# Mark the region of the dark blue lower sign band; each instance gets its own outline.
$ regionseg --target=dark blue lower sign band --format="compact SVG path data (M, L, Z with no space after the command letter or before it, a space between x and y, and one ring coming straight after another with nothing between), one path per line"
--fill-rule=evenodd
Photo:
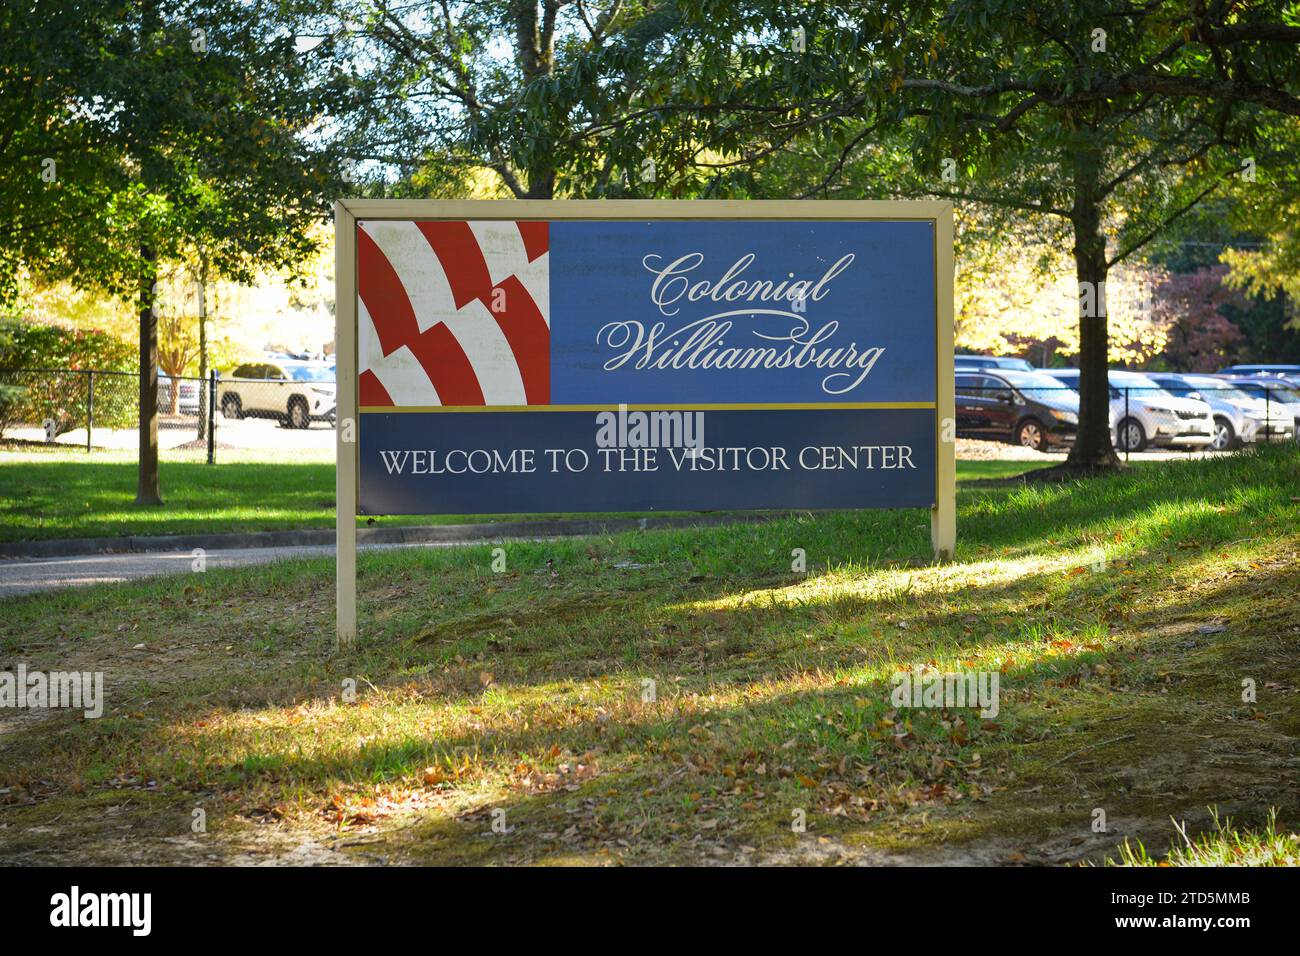
M935 501L935 413L933 409L821 408L708 409L693 411L590 410L362 413L359 431L359 514L439 514L931 507Z

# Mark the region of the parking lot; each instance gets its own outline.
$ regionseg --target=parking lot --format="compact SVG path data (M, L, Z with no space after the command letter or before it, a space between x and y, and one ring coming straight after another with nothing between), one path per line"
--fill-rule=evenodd
M1065 461L1069 450L1060 448L1040 452L1032 449L1009 443L963 438L957 438L956 443L956 457L960 460L982 461L1024 461L1029 463L1052 464ZM1218 457L1232 452L1207 449L1167 448L1150 448L1141 452L1119 453L1121 458L1132 461L1155 461Z

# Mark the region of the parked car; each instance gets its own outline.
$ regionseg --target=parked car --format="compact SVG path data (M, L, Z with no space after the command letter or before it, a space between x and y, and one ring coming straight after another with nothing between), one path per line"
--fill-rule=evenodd
M218 387L218 406L225 417L235 419L246 417L269 417L295 428L307 428L312 421L324 420L333 421L336 414L336 390L333 368L320 362L283 361L278 363L250 363L239 366L220 380Z
M1246 377L1274 385L1278 385L1293 392L1300 392L1300 373L1282 372L1264 373L1259 375Z
M1217 450L1226 450L1257 441L1293 440L1295 426L1290 415L1282 408L1271 408L1259 398L1237 388L1228 381L1206 375L1167 373L1148 373L1148 377L1177 396L1202 400L1210 405L1214 419L1215 434L1211 447Z
M1001 356L967 355L955 355L955 367L963 368L1012 369L1022 371L1034 371L1034 367L1026 360L1020 358Z
M1164 447L1179 445L1202 447L1210 445L1214 436L1213 417L1209 405L1202 401L1172 395L1146 376L1131 372L1111 370L1108 374L1111 413L1116 421L1116 446L1125 451L1142 451L1149 445ZM1079 369L1050 369L1043 373L1065 382L1077 390L1080 376Z
M1295 439L1300 442L1300 390L1290 384L1289 380L1266 375L1249 377L1223 376L1220 380L1228 382L1263 401L1271 413L1278 408L1282 409L1282 414L1292 418Z
M962 437L1011 442L1040 451L1073 444L1077 430L1078 394L1060 382L1037 371L1023 371L1015 369L994 369L958 368L955 377L956 393L955 398L957 434Z
M1290 364L1244 364L1230 366L1220 370L1218 375L1278 375L1300 377L1300 365Z
M182 414L191 415L199 415L200 397L200 381L182 378L177 384L169 375L160 371L158 375L158 401L160 410L171 412L173 397L173 387L178 390L176 409Z

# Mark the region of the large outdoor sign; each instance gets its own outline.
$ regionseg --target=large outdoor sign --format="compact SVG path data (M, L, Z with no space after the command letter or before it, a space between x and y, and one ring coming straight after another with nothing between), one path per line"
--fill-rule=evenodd
M338 293L340 636L346 638L342 552L355 533L355 515L747 509L933 508L936 552L952 553L952 444L942 440L941 420L952 416L951 218L947 205L938 203L454 202L356 201L337 207Z

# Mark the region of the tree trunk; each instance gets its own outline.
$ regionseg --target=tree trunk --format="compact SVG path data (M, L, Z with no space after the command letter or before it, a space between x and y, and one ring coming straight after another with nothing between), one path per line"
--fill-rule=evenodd
M163 502L160 495L158 461L158 369L157 318L154 306L157 272L155 254L149 246L141 246L140 253L143 266L139 296L139 424L138 485L135 503L139 505L159 505Z
M207 437L207 407L209 399L207 334L206 321L207 317L206 306L206 286L208 271L206 255L200 252L200 265L198 282L199 358L199 404L198 441L204 441Z
M525 87L542 77L551 77L554 67L554 49L553 36L555 17L559 9L559 3L551 0L543 4L543 15L539 20L537 0L513 0L510 10L515 29L515 58ZM534 158L528 163L525 172L527 178L526 191L521 199L554 199L556 175L553 151L553 140L548 129L544 127L531 136L531 152Z
M1101 154L1098 149L1086 147L1076 151L1074 165L1074 204L1071 215L1075 240L1073 249L1078 287L1080 334L1080 404L1078 432L1066 464L1068 469L1090 471L1114 469L1122 467L1110 437L1108 366L1108 337L1105 284L1108 270L1105 238L1101 228Z
M528 188L524 198L529 199L554 199L554 193L556 173L549 160L534 165L528 172Z

